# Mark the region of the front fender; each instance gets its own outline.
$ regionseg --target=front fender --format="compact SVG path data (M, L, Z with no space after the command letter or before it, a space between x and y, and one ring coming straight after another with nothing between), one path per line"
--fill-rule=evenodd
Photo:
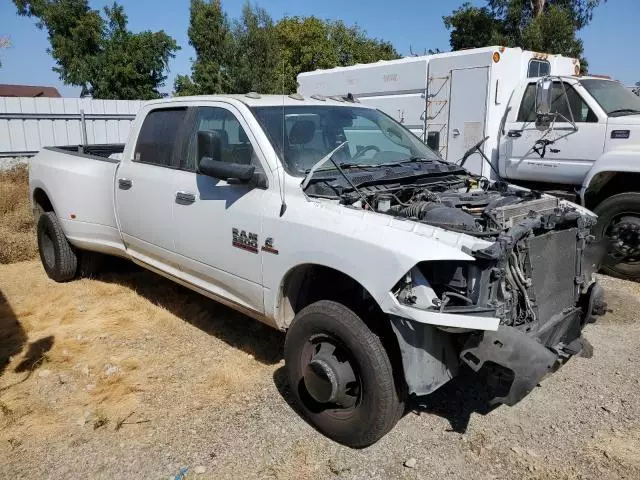
M598 180L601 175L609 173L640 173L640 151L637 146L631 145L622 147L606 152L598 158L585 177L580 193L580 198L582 205L585 205L586 195L588 191L598 185Z
M469 236L406 220L400 220L390 216L327 204L314 203L312 208L289 209L286 223L277 226L265 224L265 230L271 232L278 228L283 234L274 237L278 247L278 255L263 256L264 283L268 291L265 297L265 311L272 312L275 319L283 284L290 271L298 266L311 264L328 267L343 273L358 282L376 301L385 313L402 316L426 323L453 325L442 318L447 315L431 314L426 318L423 312L405 312L390 293L395 284L418 263L434 261L475 261L468 252L488 246L488 242Z

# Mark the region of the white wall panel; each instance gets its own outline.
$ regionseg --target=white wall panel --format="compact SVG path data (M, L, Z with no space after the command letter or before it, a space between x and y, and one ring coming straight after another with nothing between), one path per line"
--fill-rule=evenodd
M0 97L0 157L29 156L34 154L43 147L58 145L73 145L82 143L82 132L81 111L84 111L88 143L126 143L133 118L143 103L138 100L98 100L82 98L56 98Z

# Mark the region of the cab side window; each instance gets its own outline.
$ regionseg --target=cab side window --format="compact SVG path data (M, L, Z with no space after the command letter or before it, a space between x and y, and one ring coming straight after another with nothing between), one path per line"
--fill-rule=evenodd
M254 159L255 154L253 148L245 131L235 115L226 109L217 107L198 107L195 117L195 125L189 141L188 153L185 157L185 161L181 167L188 170L195 171L197 166L196 149L198 131L215 131L221 143L220 150L221 157L214 160L232 163L245 164L256 163Z
M582 98L573 87L565 83L564 85L559 82L553 82L552 95L551 111L557 113L556 123L569 122L573 116L573 120L577 123L592 122L594 123L598 121L597 117ZM536 118L535 107L536 86L534 82L526 87L517 117L517 122L535 122Z
M134 161L173 168L179 168L179 133L183 126L187 110L186 108L155 109L148 113L143 122L137 141L134 153Z

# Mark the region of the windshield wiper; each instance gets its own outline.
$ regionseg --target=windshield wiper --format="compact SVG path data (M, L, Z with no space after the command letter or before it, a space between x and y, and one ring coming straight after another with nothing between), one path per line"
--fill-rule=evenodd
M368 206L371 211L373 209L362 192L358 189L344 172L340 165L332 158L335 153L349 142L345 141L314 164L305 177L301 185L303 191L306 189L313 175L318 168L328 161L331 161L335 167L346 181L361 198L362 202Z
M301 184L302 190L305 190L309 183L312 177L317 170L328 161L332 160L332 156L344 146L348 144L348 141L345 141L333 150L327 154L314 164L311 169L307 172ZM337 165L334 161L333 164Z
M349 162L342 162L338 164L340 168L347 169L357 168L360 169L367 169L371 167L375 167L379 165L375 165L361 164ZM320 168L315 171L318 172L333 170L337 170L336 169L335 165L330 167ZM309 173L310 169L305 171L305 173Z
M640 113L640 110L627 108L621 108L623 109L618 109L608 112L609 115L613 114L620 113L637 114Z

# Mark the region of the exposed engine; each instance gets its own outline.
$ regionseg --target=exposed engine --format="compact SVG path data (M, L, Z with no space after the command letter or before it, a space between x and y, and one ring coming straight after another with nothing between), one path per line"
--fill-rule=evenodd
M407 186L383 191L378 187L363 188L359 190L367 199L368 205L379 212L412 219L451 230L485 237L499 234L532 214L540 215L554 212L559 203L557 197L542 196L536 192L512 189L503 184L483 188L466 186L454 189L444 189Z
M343 196L342 201L358 208L369 209L474 236L493 243L488 247L473 252L476 262L422 264L414 275L428 279L429 290L435 293L426 307L450 313L483 315L488 314L500 317L503 324L527 330L537 328L571 308L578 311L583 285L587 285L592 269L586 268L584 251L591 238L589 234L592 219L581 214L572 207L560 204L558 198L497 183L491 185L462 183L448 189L443 185L396 185L392 187L376 185L362 188ZM407 304L419 300L413 293L418 283L414 277L398 287L398 298Z

